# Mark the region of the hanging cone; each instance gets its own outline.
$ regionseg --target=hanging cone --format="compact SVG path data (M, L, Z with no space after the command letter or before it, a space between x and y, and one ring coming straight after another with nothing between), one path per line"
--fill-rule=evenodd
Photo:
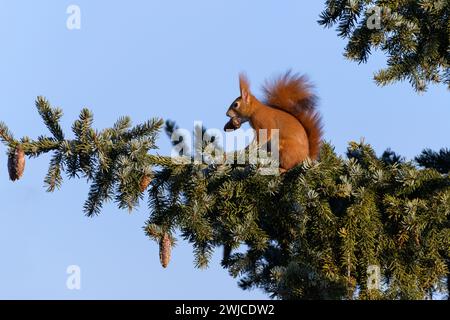
M171 256L171 253L172 245L170 237L168 233L165 233L160 241L160 261L163 268L167 268L169 264Z
M14 149L10 151L8 159L8 168L10 180L13 181L19 180L22 176L24 172L25 166L25 154L21 147L19 146Z
M150 176L149 175L145 175L141 178L140 185L140 189L141 193L145 191L151 182L152 180Z

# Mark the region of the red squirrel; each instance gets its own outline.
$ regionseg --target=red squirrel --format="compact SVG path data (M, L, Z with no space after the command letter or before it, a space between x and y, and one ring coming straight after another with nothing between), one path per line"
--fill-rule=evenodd
M267 130L267 141L259 141L257 134L256 139L259 146L271 140L271 130L279 128L279 150L280 172L286 172L308 158L315 160L319 154L322 137L322 126L321 117L316 108L317 96L311 91L312 87L304 76L300 76L289 71L272 81L267 81L263 87L264 97L261 102L251 93L248 79L244 74L240 74L239 81L241 95L230 105L226 115L232 119L225 125L224 130L236 130L244 123L248 121L256 133L262 128Z

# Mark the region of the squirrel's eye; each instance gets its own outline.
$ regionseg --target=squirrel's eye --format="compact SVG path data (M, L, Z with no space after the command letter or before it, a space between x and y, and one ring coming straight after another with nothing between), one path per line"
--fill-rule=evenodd
M236 102L233 104L233 108L238 108L239 106L238 102Z

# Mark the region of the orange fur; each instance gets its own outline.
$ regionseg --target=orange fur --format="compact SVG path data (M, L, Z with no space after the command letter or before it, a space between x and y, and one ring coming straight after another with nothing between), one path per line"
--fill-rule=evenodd
M263 88L264 98L262 102L252 95L247 77L241 74L239 80L240 84L241 96L235 100L228 110L227 115L232 119L226 124L226 129L232 128L234 123L239 123L234 128L238 128L242 122L249 121L254 130L267 129L269 141L271 136L270 131L274 129L279 129L280 153L280 168L284 171L292 168L307 158L316 159L319 154L322 135L322 127L320 114L316 110L317 97L311 91L312 87L304 76L300 76L290 71L271 82L267 82ZM266 143L258 140L259 144Z
M309 141L309 157L316 160L320 151L320 147L322 136L322 131L321 115L316 111L317 97L312 91L312 86L308 81L307 77L296 74L292 74L292 71L288 71L282 76L271 82L267 82L263 88L265 95L265 103L270 106L283 110L293 115L298 119L305 129L307 133Z

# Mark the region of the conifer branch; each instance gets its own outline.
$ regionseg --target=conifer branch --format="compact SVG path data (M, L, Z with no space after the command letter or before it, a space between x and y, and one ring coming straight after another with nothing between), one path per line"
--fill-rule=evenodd
M348 40L344 54L346 58L361 63L367 62L370 55L377 50L383 51L387 56L387 67L375 73L374 79L378 85L386 85L398 81L408 81L417 92L425 91L430 84L443 84L450 88L450 58L448 50L450 46L450 29L448 24L450 13L450 2L442 0L405 1L361 0L350 1L346 0L327 0L323 11L320 16L319 24L329 28L335 26L338 36Z
M445 292L446 288L440 284L449 282L450 240L450 180L445 165L446 149L437 154L427 150L414 162L408 161L388 149L380 158L365 142L350 142L345 158L338 156L331 145L323 143L319 161L306 161L283 175L277 177L261 175L257 167L249 164L240 165L180 164L168 157L149 153L157 148L156 138L164 122L154 119L133 127L130 117L122 117L111 127L100 131L93 129L93 114L84 108L72 127L74 139L62 139L55 121L61 114L42 101L38 104L53 137L40 136L36 140L26 137L15 141L6 126L0 122L0 137L8 149L10 173L15 180L21 177L24 167L24 153L32 158L51 152L49 168L44 181L48 192L58 189L63 183L63 173L70 178L86 178L91 184L83 212L90 217L100 214L105 203L113 200L120 209L134 210L147 194L150 215L143 230L159 247L159 259L164 268L169 266L177 232L192 245L195 267L206 268L215 250L224 247L222 264L244 289L260 288L272 297L286 299L421 299L436 292ZM371 265L379 266L384 287L367 288L367 268ZM176 129L176 124L168 121L165 132L170 136ZM214 140L208 136L196 152L201 152ZM206 133L205 128L198 128L199 132Z
M64 135L59 123L59 121L63 115L62 109L58 108L52 108L47 100L43 97L39 96L36 101L36 107L45 124L53 136L59 141L64 140Z
M61 109L52 107L47 99L39 96L36 101L36 108L53 137L40 136L35 140L24 136L20 141L16 141L4 123L0 123L0 138L12 151L19 145L24 154L34 158L46 153L53 153L51 158L48 172L44 180L48 192L52 192L61 187L64 172L71 178L83 177L92 182L88 198L84 206L85 213L90 216L100 213L104 202L115 199L119 207L131 210L137 206L139 201L142 197L142 192L139 187L143 178L149 179L152 173L152 167L169 163L168 159L157 155L150 155L149 151L157 148L156 139L163 123L160 119L152 119L142 124L132 127L131 119L127 117L120 118L113 127L98 131L93 129L93 114L86 108L82 109L79 117L71 127L75 137L71 140L66 140L59 122L63 114Z
M4 122L0 121L0 139L3 143L7 144L11 144L14 142L14 138L12 134L9 129Z

